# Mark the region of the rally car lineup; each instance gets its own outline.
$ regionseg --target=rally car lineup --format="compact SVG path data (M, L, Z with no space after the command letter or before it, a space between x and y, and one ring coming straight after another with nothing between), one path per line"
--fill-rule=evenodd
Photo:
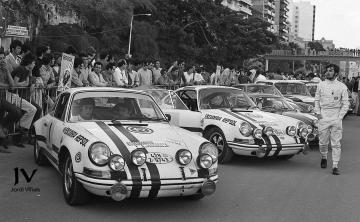
M60 94L52 111L35 123L36 141L34 147L34 156L36 164L43 165L49 161L62 175L62 184L64 197L67 203L71 205L81 204L87 201L90 193L102 196L106 196L118 201L128 198L152 198L168 196L185 196L192 199L199 199L214 192L218 178L217 172L218 158L217 147L204 138L186 130L170 124L168 119L163 113L152 97L143 92L116 88L83 88L70 89Z

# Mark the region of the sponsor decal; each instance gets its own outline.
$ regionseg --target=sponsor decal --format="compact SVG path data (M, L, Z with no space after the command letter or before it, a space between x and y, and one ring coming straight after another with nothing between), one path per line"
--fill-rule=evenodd
M208 114L206 114L205 117L205 119L212 119L220 121L222 118L223 117Z
M147 155L146 162L150 163L159 164L165 164L169 163L173 161L173 157L167 154L160 153L156 152L148 152Z
M146 148L151 147L168 147L168 144L159 142L147 141L138 141L136 142L127 142L127 145L130 146L142 146Z
M67 127L66 126L63 130L63 132L64 134L70 136L68 137L74 138L78 133L75 131Z
M227 123L233 126L235 126L235 125L237 121L226 118L225 117L222 121L222 122Z
M143 134L152 134L154 131L151 129L146 127L134 126L130 126L126 128L129 132Z
M81 152L77 152L79 153L76 153L75 158L75 160L78 164L81 160Z
M89 140L81 135L79 134L74 140L79 143L80 143L84 148Z

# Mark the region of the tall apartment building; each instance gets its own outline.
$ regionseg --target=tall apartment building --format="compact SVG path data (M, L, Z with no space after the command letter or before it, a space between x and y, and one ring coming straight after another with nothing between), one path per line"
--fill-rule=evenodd
M240 13L246 18L252 15L252 9L251 11L252 5L252 1L250 0L223 0L222 3L222 5Z
M316 6L307 1L300 1L298 2L292 1L290 5L290 15L289 19L290 25L290 35L294 37L296 39L302 39L305 41L314 41L315 29L316 7Z
M262 19L270 24L269 31L273 32L274 33L276 32L275 27L275 0L253 0L253 14L255 14ZM256 9L256 14L255 12Z
M289 38L289 29L288 14L289 10L288 5L289 4L288 0L275 0L275 26L276 32L280 38L280 40L284 42L288 42Z

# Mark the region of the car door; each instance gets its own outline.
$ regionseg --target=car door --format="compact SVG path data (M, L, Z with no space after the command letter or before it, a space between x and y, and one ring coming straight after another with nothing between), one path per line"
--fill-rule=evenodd
M57 159L57 155L59 151L61 142L63 138L63 131L65 124L65 117L67 105L70 97L70 93L64 93L59 96L53 115L48 124L49 124L48 133L48 148L50 153Z

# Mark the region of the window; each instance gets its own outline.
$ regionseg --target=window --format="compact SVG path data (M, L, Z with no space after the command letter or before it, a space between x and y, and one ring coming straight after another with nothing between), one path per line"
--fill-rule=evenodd
M56 104L54 113L54 117L61 120L64 120L65 116L66 108L67 103L70 96L70 94L68 93L64 93L59 96L59 97Z
M192 90L187 90L185 91L181 91L177 92L179 96L181 99L190 110L194 111L198 111L197 102L197 96L196 91Z

